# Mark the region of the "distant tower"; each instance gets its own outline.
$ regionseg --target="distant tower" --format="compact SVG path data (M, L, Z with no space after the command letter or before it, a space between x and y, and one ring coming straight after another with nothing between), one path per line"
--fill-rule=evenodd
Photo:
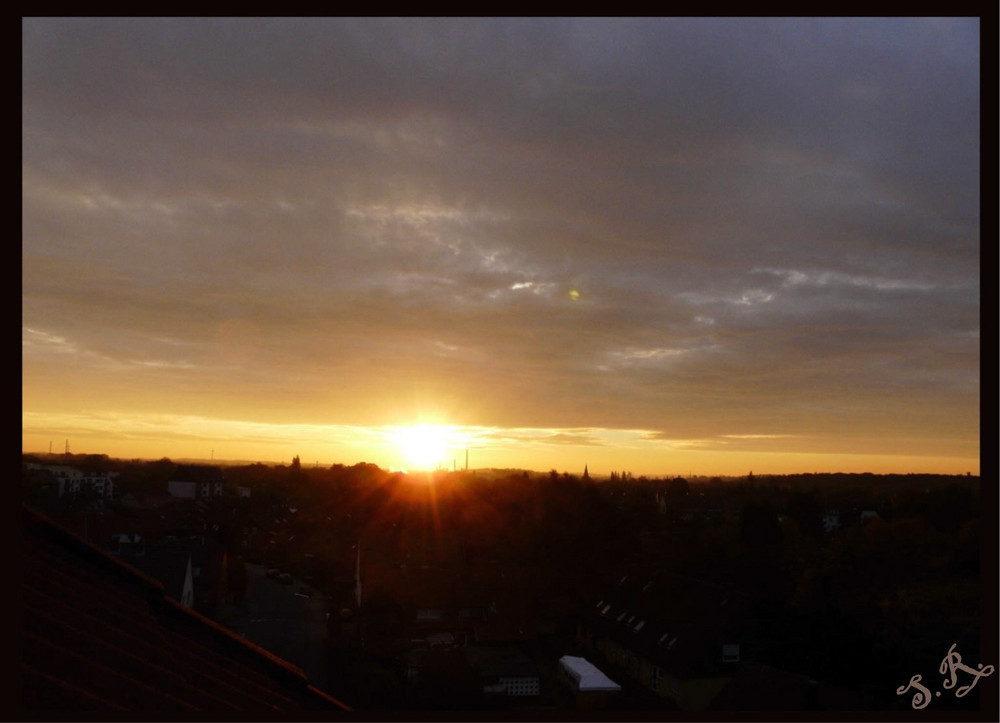
M465 454L465 471L468 471L469 467L469 454L468 449L466 449Z
M70 450L69 446L68 439L65 440L64 454L68 456L70 454Z
M585 463L585 469L583 475L583 479L585 480L590 480L588 467Z

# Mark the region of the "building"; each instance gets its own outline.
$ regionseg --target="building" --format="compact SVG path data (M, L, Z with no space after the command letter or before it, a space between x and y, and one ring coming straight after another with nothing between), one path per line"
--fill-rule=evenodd
M831 509L826 511L823 515L822 520L823 531L826 533L831 533L841 526L839 511Z
M51 474L57 489L58 496L77 495L84 493L108 499L113 498L114 488L113 474L87 474L75 468L64 465L41 465L32 463L27 465L28 469L46 471Z
M585 658L567 655L560 658L557 674L557 679L573 693L575 706L579 710L590 710L603 708L607 706L609 698L621 690L621 686L612 680L593 664Z
M175 497L194 499L207 499L221 497L225 492L225 480L221 467L206 465L178 465L172 479L168 481L168 493Z
M167 595L188 607L208 616L214 616L225 597L225 585L228 561L224 547L200 536L180 539L152 541L139 546L123 545L113 551L121 560L161 583Z
M581 644L607 663L609 673L616 676L620 674L682 711L763 710L868 710L870 702L857 693L796 673L782 670L748 658L757 642L745 595L729 587L665 571L630 571L622 576L593 607L578 631Z
M168 492L172 497L188 499L196 499L198 492L198 483L187 481L172 480L168 482Z
M513 647L490 648L486 647L468 647L462 651L472 669L476 674L485 696L498 695L510 698L537 698L541 693L541 677L537 666L525 655Z
M648 573L625 573L595 604L580 626L578 638L582 646L607 662L612 669L683 710L704 710L735 674L741 661L745 616L745 596L723 586L663 571Z

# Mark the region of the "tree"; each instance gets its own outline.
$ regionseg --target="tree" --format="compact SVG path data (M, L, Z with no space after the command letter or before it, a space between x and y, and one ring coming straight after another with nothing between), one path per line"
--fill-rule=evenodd
M676 477L668 482L666 486L666 493L671 498L678 498L686 496L689 491L689 483L684 478Z
M916 500L916 511L933 525L939 532L954 533L967 521L978 517L978 505L972 488L967 485L956 483L952 483L945 487L932 490Z
M740 514L740 533L742 538L747 545L754 548L777 546L782 543L782 531L774 509L769 502L759 502L750 501L745 504Z
M789 499L788 506L788 515L797 525L803 535L816 539L823 536L823 509L814 492L794 492Z

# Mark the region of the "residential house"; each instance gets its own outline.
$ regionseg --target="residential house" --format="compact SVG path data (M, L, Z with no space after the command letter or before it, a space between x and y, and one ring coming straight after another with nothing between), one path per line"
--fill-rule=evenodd
M625 573L593 606L579 627L578 638L584 648L592 651L617 671L683 710L704 710L735 674L741 659L746 600L744 595L727 587L664 571L648 572Z

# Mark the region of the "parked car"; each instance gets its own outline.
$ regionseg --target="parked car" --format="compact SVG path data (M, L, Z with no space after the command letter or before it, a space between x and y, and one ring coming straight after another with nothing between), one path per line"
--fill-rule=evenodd
M273 568L267 570L266 577L272 579L277 579L281 573L279 569Z
M293 578L291 574L287 573L282 573L277 577L278 581L284 584L293 584Z

